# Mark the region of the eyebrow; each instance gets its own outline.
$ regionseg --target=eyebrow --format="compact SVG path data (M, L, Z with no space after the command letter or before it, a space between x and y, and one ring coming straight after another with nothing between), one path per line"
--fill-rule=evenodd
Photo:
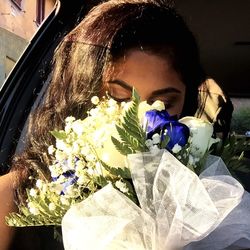
M169 88L160 89L152 92L151 95L153 96L157 96L165 94L173 93L177 93L180 94L181 92L181 91L173 87L167 87Z
M111 80L107 81L107 83L112 84L116 84L130 91L132 91L132 89L133 89L131 85L130 85L124 81L119 79L113 79L115 80Z
M173 87L167 87L167 88L156 90L151 93L151 96L159 96L165 94L173 93L177 93L180 94L181 92L181 91ZM132 91L133 87L124 81L119 79L115 79L107 81L107 83L112 84L116 84L130 91Z

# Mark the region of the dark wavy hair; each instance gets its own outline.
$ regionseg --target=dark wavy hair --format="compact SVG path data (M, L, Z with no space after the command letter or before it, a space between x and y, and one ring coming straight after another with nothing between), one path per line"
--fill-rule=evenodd
M70 115L80 118L84 117L87 110L91 107L90 96L100 94L103 90L103 75L114 61L121 57L129 49L138 49L151 52L168 59L186 86L186 96L182 115L194 115L198 105L198 87L205 79L205 74L200 64L199 53L195 39L183 20L172 7L160 0L111 0L100 4L93 8L81 22L63 40L55 51L53 63L53 73L44 102L31 114L27 138L27 146L22 154L15 156L13 163L14 168L19 170L20 181L18 190L19 198L24 197L23 192L33 181L26 177L30 175L46 179L50 178L48 166L52 161L46 150L54 141L49 131L55 129L63 128L65 118Z

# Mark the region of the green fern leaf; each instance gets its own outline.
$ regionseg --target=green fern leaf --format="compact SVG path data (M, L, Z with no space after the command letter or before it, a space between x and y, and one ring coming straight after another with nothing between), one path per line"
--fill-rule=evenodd
M122 168L118 168L112 167L105 163L106 162L101 161L102 166L111 174L120 178L125 179L131 179L131 173L129 169L129 168L126 167Z
M111 138L111 139L116 148L122 155L126 155L131 154L136 152L131 148L131 147L124 143L117 140L116 138L112 137Z
M139 123L139 121L137 121L133 123L132 124L131 120L127 117L124 118L124 123L122 123L122 127L132 136L138 140L143 147L145 145L145 141L146 135L145 131L144 131Z
M139 121L138 116L138 110L140 99L140 98L136 91L133 88L132 97L132 103L128 110L125 113L124 118L123 116L124 122L122 122L120 126L116 126L117 131L119 135L121 141L116 140L118 139L112 138L112 142L113 142L118 151L125 155L126 155L130 153L134 153L137 151L142 151L146 150L145 142L146 140L146 134L143 130Z
M50 131L51 134L57 139L61 140L65 140L67 137L67 135L65 131L61 130L60 131L54 130L55 131Z

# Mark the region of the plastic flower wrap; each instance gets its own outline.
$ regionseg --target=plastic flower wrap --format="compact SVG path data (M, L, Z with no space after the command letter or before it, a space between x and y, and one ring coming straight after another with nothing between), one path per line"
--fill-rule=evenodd
M56 144L50 146L48 150L54 160L49 168L51 172L51 180L37 180L35 187L28 191L27 207L20 207L20 213L11 213L7 220L8 224L16 226L51 225L62 225L63 239L65 249L130 249L134 250L196 249L232 249L239 249L250 247L250 222L247 215L250 210L250 197L239 182L233 178L221 158L210 155L211 151L226 158L232 153L230 143L224 149L218 139L212 139L213 129L211 124L194 117L185 117L179 120L165 111L164 104L158 101L151 105L141 102L137 93L133 92L132 102L119 104L112 99L106 98L100 101L96 96L91 101L97 106L89 111L87 118L79 121L72 117L66 118L65 130L52 132L56 139ZM244 141L239 148L246 148L250 145ZM210 146L217 141L216 148ZM237 143L233 140L235 149Z

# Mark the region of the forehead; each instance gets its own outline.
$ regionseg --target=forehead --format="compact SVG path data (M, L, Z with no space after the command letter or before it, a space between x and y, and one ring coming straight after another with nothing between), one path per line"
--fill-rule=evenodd
M152 52L137 50L129 50L124 56L116 60L113 64L113 71L110 77L114 79L116 78L122 80L132 87L134 87L139 90L145 90L145 88L149 91L153 91L159 89L170 87L177 88L182 88L183 84L179 76L172 66L170 60L165 57L158 55L152 53Z

